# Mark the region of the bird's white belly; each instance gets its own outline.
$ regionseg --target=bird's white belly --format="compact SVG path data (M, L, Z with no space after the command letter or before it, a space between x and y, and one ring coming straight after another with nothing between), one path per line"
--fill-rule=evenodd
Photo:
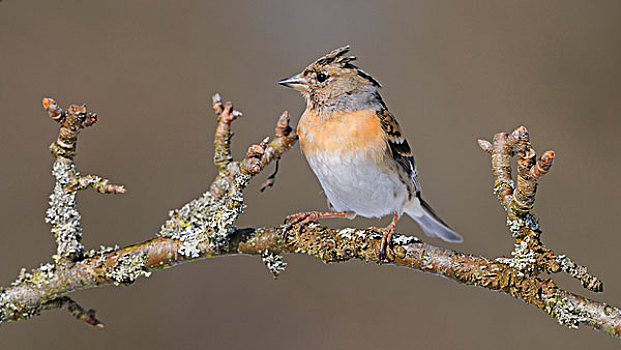
M397 172L382 168L363 154L349 154L325 152L313 152L313 154L306 154L308 161L319 180L330 203L336 211L350 211L365 217L379 217L396 213L401 215L409 196L406 186L399 178Z

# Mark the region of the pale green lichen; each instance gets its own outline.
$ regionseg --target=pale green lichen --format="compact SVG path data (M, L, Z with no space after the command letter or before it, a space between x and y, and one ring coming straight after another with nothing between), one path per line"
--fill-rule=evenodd
M535 231L539 230L539 226L538 219L530 213L528 213L523 217L512 220L508 218L506 223L514 238L522 238L515 244L514 249L511 254L512 258L497 258L496 261L506 264L524 273L530 274L535 272L537 261L537 253L529 248L529 244L531 237L525 234L525 229L531 231Z
M13 305L8 299L6 292L4 288L0 288L0 324L1 324L7 320L8 316L11 312L10 312Z
M398 235L394 235L392 239L393 246L394 245L403 246L415 243L421 243L420 239L414 236Z
M590 319L589 314L580 308L575 306L571 301L563 297L558 293L553 296L545 299L545 310L548 314L557 319L560 324L572 328L578 328L579 323L587 323Z
M561 270L571 275L572 277L580 279L584 276L588 275L586 267L581 266L576 264L569 258L565 255L559 255L554 257L554 260L561 266Z
M46 212L46 222L52 225L52 232L56 238L57 246L57 251L56 260L63 257L73 256L80 257L83 251L83 247L80 241L82 236L81 217L77 209L76 195L76 191L67 191L66 187L72 183L72 174L78 175L73 164L67 164L62 161L56 161L53 166L52 173L56 179L54 190L50 197L49 203L50 207Z
M354 239L354 234L356 234L357 230L352 228L347 228L345 229L339 230L337 233L337 235L343 238L351 240Z
M219 248L224 249L228 247L231 234L234 232L235 228L234 224L245 208L242 189L246 188L251 178L249 175L239 174L235 174L233 181L233 186L235 186L235 191L229 191L228 195L215 206L212 210L213 212L210 225L213 229L209 239Z
M367 233L363 230L356 230L355 234L360 238L364 239L367 235Z
M536 253L528 248L528 242L529 238L527 236L526 240L521 241L515 245L515 247L511 254L513 256L510 258L504 258L506 257L497 258L496 261L507 265L520 271L518 275L523 275L523 273L528 273L530 274L534 272L537 261L536 258Z
M211 230L211 221L214 214L213 209L216 205L216 201L208 191L200 197L187 203L182 208L169 211L170 219L165 222L160 231L160 235L178 240L182 242L179 250L180 254L189 258L196 258L200 256L200 252L198 245L209 238L207 232Z
M115 265L106 269L106 277L113 280L114 285L120 285L122 284L127 285L133 283L138 277L142 276L149 277L151 273L147 271L148 269L147 264L148 258L146 253L143 252L139 254L128 254L123 256L118 259Z
M538 220L535 216L528 212L523 218L519 218L511 220L512 219L507 218L506 224L511 232L513 237L518 237L522 235L523 228L527 228L531 230L535 231L539 229L539 225Z
M29 271L25 268L22 268L16 280L10 285L14 287L26 284L31 288L39 290L44 289L46 284L55 277L56 267L54 264L46 263L41 265L36 269ZM5 289L0 288L0 323L8 320L8 316L14 319L16 314L18 319L28 319L39 314L42 306L38 304L35 306L26 306L22 304L15 304L7 295Z
M4 289L0 290L0 324L1 324L9 320L9 318L14 319L20 319L24 320L29 319L39 314L40 310L40 305L37 305L37 307L24 307L21 305L16 304L9 298Z
M118 245L112 246L108 246L100 245L100 249L98 250L92 249L84 253L84 258L92 258L98 255L98 260L102 263L106 261L106 254L119 249L120 248Z
M17 286L26 283L39 287L44 284L52 278L53 279L56 268L53 264L47 263L45 264L41 264L39 268L29 271L25 268L21 269L16 280L10 284L12 286Z
M277 278L286 268L287 264L283 259L282 255L272 252L266 249L261 256L263 262L271 273L273 274L274 278Z
M32 274L24 267L22 267L20 271L16 280L11 283L11 286L17 286L31 279L32 278Z
M230 237L235 230L235 222L244 209L242 189L246 187L251 176L238 174L234 176L233 184L238 189L223 198L216 198L207 192L200 197L186 204L181 208L169 212L170 217L161 228L160 235L178 240L182 242L178 253L189 258L197 258L202 255L198 244L209 240L215 250L224 250L228 249Z
M565 255L558 255L553 258L560 266L561 270L569 274L573 277L581 281L583 286L588 289L594 291L602 291L603 289L602 282L596 277L588 273L588 269L584 266L578 265Z

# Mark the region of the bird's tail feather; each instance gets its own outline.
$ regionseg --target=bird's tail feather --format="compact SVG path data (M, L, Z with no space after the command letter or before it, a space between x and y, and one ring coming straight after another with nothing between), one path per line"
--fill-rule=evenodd
M431 237L437 237L448 242L459 243L463 242L463 238L446 224L421 197L417 197L411 201L405 209L406 213L415 220L425 233L427 235Z

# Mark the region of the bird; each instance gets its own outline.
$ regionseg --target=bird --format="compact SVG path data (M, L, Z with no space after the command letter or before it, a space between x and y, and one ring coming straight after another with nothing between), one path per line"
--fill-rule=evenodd
M321 218L340 217L352 219L357 216L377 219L392 214L392 222L387 226L369 228L383 234L380 245L379 258L385 258L388 252L392 253L392 240L399 218L405 213L415 220L426 235L457 243L463 241L462 237L446 224L422 197L415 160L411 148L394 116L389 111L379 92L380 83L353 63L357 57L348 55L351 49L349 45L334 50L310 64L299 74L280 80L278 84L301 92L306 102L306 107L298 123L297 130L302 151L307 161L320 183L327 198L331 211L310 211L291 214L285 220L289 229L297 224L304 226Z

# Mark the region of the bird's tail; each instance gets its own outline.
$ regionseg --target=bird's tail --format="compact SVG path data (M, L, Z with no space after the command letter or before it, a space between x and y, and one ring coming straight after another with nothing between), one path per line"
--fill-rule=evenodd
M459 243L463 242L463 238L445 223L422 198L418 197L410 201L406 207L405 212L416 221L425 233L427 235L431 237L437 237L448 242Z

